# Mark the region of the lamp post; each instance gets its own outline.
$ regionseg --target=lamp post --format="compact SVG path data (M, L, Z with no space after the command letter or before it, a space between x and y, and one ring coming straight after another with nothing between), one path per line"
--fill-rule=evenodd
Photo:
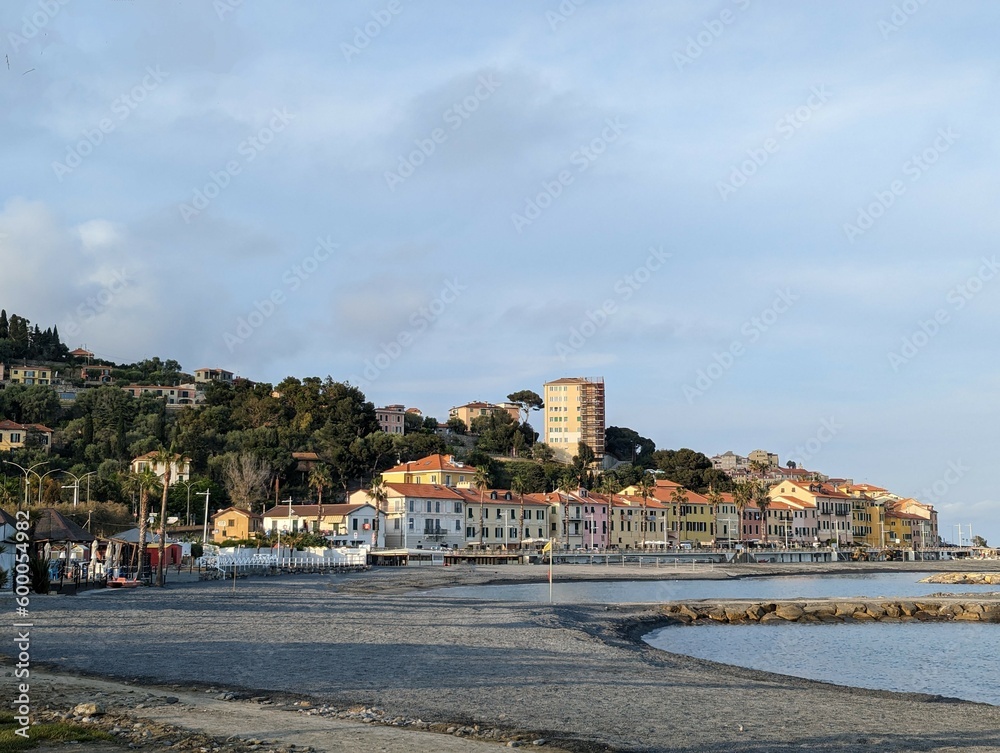
M19 468L25 477L24 502L25 509L28 507L29 481L29 474L34 472L37 477L38 474L33 469L46 464L50 461L43 461L26 468L18 464L11 461L2 461L6 464Z
M208 514L210 494L210 488L203 492L197 492L196 495L200 495L205 497L204 519L203 536L203 546L207 543L208 527Z
M73 504L74 508L78 506L79 498L79 485L82 480L96 474L96 472L89 472L83 476L79 477L68 471L61 471L74 479L74 484L70 485L63 485L63 488L74 488L74 497ZM88 479L87 488L88 491L87 498L88 505L90 501L89 488L89 481Z

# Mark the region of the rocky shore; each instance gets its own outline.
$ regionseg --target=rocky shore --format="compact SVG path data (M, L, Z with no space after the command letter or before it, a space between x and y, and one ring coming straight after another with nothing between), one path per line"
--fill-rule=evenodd
M1000 572L948 572L946 573L938 573L923 579L919 582L947 584L978 585L989 585L1000 584Z
M50 692L38 687L38 704L78 682L128 681L138 692L176 696L180 701L127 712L215 737L261 740L264 750L287 748L291 741L321 751L366 749L346 746L359 728L383 735L366 747L383 751L456 750L452 745L500 748L512 743L585 753L600 751L677 751L681 753L780 752L805 749L839 751L992 751L1000 747L1000 708L934 696L857 689L726 666L661 651L644 644L641 636L673 620L657 605L556 605L447 598L419 590L448 585L544 580L545 568L389 568L352 576L302 576L239 581L234 594L232 583L210 582L32 600L32 667L53 672ZM816 573L820 568L748 566L715 571L713 577L747 577L765 572ZM557 567L557 579L603 579L595 568ZM616 577L657 577L645 568ZM842 603L899 602L888 599L837 600ZM393 723L418 719L427 728ZM878 568L915 572L928 567Z
M846 600L842 599L766 601L707 601L671 603L663 606L663 612L672 623L688 624L707 623L741 624L756 623L760 624L794 622L813 623L835 623L873 621L886 622L969 621L1000 622L1000 600L962 600L954 598L923 598L916 600Z

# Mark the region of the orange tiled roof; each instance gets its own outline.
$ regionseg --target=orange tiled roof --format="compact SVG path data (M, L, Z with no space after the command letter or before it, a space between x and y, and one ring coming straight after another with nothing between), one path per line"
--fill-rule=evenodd
M460 463L454 460L453 455L434 454L414 461L406 462L388 469L382 473L415 472L438 471L448 471L470 473L475 473L477 469L473 466Z
M425 484L386 482L383 484L387 490L400 496L407 497L456 500L461 498L455 489L438 484Z

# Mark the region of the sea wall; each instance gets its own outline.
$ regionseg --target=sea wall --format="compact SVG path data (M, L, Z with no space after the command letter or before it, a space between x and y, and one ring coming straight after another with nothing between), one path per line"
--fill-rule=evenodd
M871 621L886 622L941 621L967 621L1000 622L1000 600L971 600L967 598L868 599L791 600L775 601L714 601L676 602L663 605L663 613L673 622L680 624L698 624L713 623L732 624L801 622L806 623L834 623Z

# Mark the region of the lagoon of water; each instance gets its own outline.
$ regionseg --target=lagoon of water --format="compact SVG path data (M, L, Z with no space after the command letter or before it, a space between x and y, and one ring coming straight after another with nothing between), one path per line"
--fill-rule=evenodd
M723 663L857 687L935 694L1000 705L1000 687L995 683L1000 664L996 650L996 633L1000 626L992 624L951 622L943 623L775 624L738 626L708 625L665 627L644 637L655 648ZM836 597L916 597L939 593L990 593L996 587L921 583L917 582L931 573L910 572L812 576L791 576L712 581L683 580L553 583L554 603L652 603L681 600L742 598L777 599ZM508 601L548 602L548 583L459 587L423 592L423 595Z
M553 602L560 603L654 603L679 600L739 598L776 599L835 597L916 597L941 592L982 593L996 590L996 586L979 586L920 583L916 582L932 573L906 572L816 576L812 575L716 580L605 581L597 582L559 582L557 578L553 586ZM421 594L457 598L487 599L501 601L548 602L549 588L547 583L532 583L489 586L471 586L436 589Z
M644 636L647 643L659 649L723 663L856 687L935 694L1000 705L1000 687L995 683L999 666L996 648L996 632L1000 627L994 624L950 622L934 623L776 624L736 626L713 625L677 626L662 628Z

